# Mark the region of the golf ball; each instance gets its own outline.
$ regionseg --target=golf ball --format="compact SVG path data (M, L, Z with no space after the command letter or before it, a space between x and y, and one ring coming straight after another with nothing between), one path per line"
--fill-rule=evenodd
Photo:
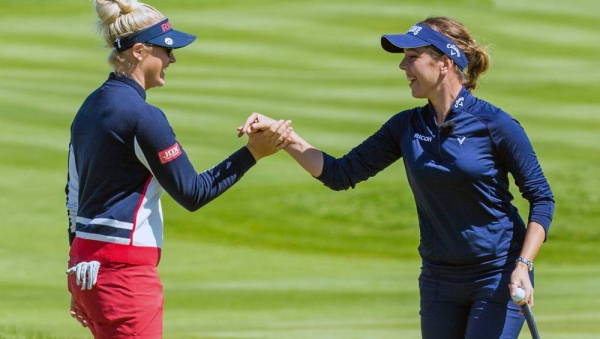
M512 297L513 300L518 302L522 301L525 297L525 291L523 289L519 288L518 288L515 296Z

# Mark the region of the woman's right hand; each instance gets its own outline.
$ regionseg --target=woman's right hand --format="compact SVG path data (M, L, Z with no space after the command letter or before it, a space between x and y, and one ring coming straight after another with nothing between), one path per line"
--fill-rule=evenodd
M84 314L78 307L77 303L75 302L73 296L71 299L71 304L70 311L71 317L72 317L76 320L84 327L89 327L89 323L86 316Z
M248 134L250 139L258 133L263 133L268 128L272 134L272 137L277 136L276 148L272 153L266 154L268 155L285 148L286 152L292 156L298 163L303 168L314 177L318 177L322 174L324 162L322 152L312 146L302 138L290 127L291 121L287 121L282 125L283 120L277 121L256 112L250 115L243 126L238 127L238 138L244 134ZM248 148L252 151L249 140ZM257 155L253 153L258 161ZM284 129L287 123L287 129Z
M238 138L246 134L250 134L257 131L263 130L269 127L277 121L271 118L257 112L253 112L246 120L243 126L237 127L238 133Z
M276 121L259 113L253 113L246 121L245 125L238 128L238 137L244 134L248 134L248 142L246 146L257 161L262 158L273 154L287 146L291 140L292 129L290 120L285 121L283 120Z

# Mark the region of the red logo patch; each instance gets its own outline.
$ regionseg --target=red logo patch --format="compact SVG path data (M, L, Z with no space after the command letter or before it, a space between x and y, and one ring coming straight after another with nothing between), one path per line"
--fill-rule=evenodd
M171 30L172 28L171 24L168 22L167 22L161 25L161 27L162 31L165 32Z
M158 153L161 163L164 164L173 160L180 156L182 152L178 143L176 142L175 144L168 148Z

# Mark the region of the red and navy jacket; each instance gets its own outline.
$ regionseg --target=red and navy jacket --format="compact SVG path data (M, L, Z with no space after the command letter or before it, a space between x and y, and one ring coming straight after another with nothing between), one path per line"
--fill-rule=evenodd
M399 159L403 159L407 177L415 199L420 231L419 252L425 265L447 269L489 269L513 264L521 249L525 235L526 226L512 202L513 196L509 190L509 173L513 176L522 196L529 202L528 221L536 221L545 228L547 236L554 212L554 198L529 139L520 124L507 113L485 101L477 98L463 88L455 101L444 124L438 126L431 104L398 113L390 119L375 133L343 157L337 159L324 153L324 168L318 179L333 190L347 189L375 175Z
M87 97L72 122L66 191L69 226L70 255L85 260L97 260L102 263L111 262L158 265L163 241L163 220L160 197L164 191L190 212L198 209L220 195L237 182L256 162L247 148L243 147L212 168L201 173L196 172L162 111L146 102L146 92L137 82L127 76L111 73L107 81Z

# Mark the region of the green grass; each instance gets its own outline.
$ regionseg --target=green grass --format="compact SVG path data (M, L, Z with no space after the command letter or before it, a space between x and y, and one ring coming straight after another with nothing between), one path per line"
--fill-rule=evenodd
M489 45L493 63L476 95L507 110L522 123L530 137L557 199L556 212L550 235L537 258L535 313L542 336L547 339L586 339L600 336L600 299L595 291L600 288L600 227L600 118L597 99L600 88L596 68L600 47L597 20L600 4L596 0L398 1L385 0L329 1L209 1L183 0L151 2L170 18L175 27L198 34L198 41L177 53L178 62L167 72L167 86L149 91L147 99L165 110L180 140L199 171L207 169L244 144L244 140L235 138L235 130L253 110L294 121L294 128L316 146L338 157L367 137L397 111L424 103L411 98L402 72L398 70L399 56L383 52L378 41L382 33L402 32L417 21L431 14L447 15L463 21L481 43ZM164 196L165 243L160 270L165 290L165 338L189 338L382 339L419 337L418 288L419 259L416 249L419 237L412 197L400 162L349 192L331 192L299 168L284 152L260 161L232 190L196 213L189 213ZM110 70L106 62L108 53L95 31L91 1L2 0L0 13L3 47L0 51L0 146L2 150L0 177L3 235L0 239L0 338L91 338L68 314L69 299L64 274L67 258L66 217L64 192L69 125L82 100L104 80ZM528 207L515 188L516 203L525 218Z

